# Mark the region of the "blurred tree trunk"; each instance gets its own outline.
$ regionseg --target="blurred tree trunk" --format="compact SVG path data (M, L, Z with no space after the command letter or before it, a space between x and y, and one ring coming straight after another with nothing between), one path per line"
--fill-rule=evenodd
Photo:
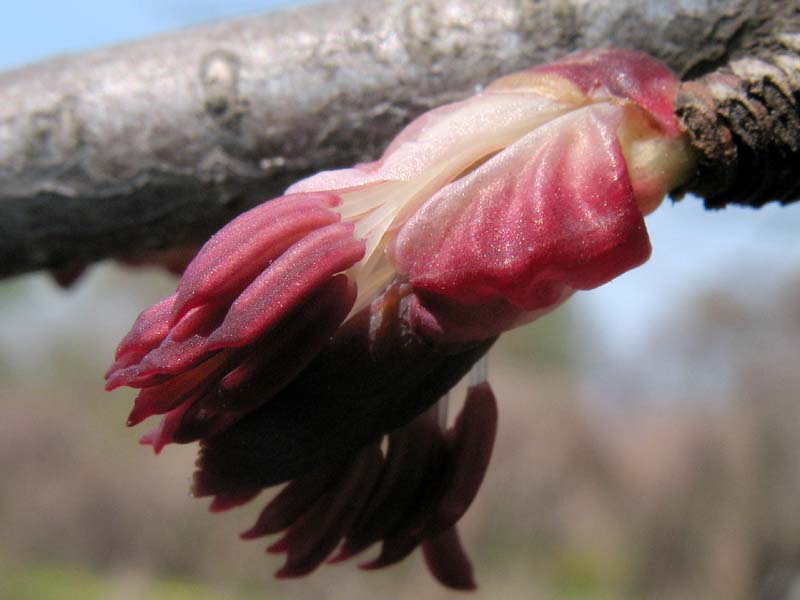
M781 0L687 0L667 4L657 0L493 0L389 0L385 2L349 0L335 5L312 6L193 29L94 52L60 57L0 75L0 277L42 268L64 268L111 256L198 243L240 211L280 193L289 183L312 172L372 158L400 127L425 109L464 97L499 75L556 58L573 50L607 45L638 48L662 59L687 81L708 74L735 59L744 59L742 69L722 71L727 88L715 80L687 90L678 108L701 155L701 168L689 189L699 190L717 206L738 199L724 195L742 185L736 178L744 166L756 168L756 181L775 179L762 167L779 163L777 183L757 188L754 205L773 199L794 200L794 191L780 188L797 162L797 91L800 87L800 40L797 2ZM767 123L762 107L778 107L786 114ZM760 95L755 106L747 96L753 89ZM785 134L777 150L768 144Z

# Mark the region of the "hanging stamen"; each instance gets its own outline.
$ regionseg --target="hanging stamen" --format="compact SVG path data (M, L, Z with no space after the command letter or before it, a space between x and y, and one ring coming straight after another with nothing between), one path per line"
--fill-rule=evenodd
M486 353L474 364L470 372L470 387L475 387L488 381L488 353Z
M436 420L442 430L446 430L447 426L449 403L450 393L448 392L440 398L440 399L431 410L435 410Z

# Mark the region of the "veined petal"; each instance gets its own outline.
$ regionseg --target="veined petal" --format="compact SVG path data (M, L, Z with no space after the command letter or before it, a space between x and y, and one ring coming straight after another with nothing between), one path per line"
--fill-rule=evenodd
M412 331L407 322L406 287L393 286L371 305L350 318L343 324L333 341L284 389L269 402L219 435L202 441L196 477L220 485L219 489L203 488L211 494L255 482L265 486L278 484L319 468L326 463L341 461L358 449L386 433L409 422L447 392L491 346L493 339L463 344L432 344Z
M454 166L454 176L479 159L506 146L530 130L571 109L572 105L529 93L507 94L484 93L469 99L432 110L417 119L399 134L377 162L346 169L323 172L298 182L288 189L287 193L350 189L383 181L411 180L421 176L457 155L463 155L460 165Z
M187 268L178 286L172 314L173 322L190 309L209 300L218 303L231 300L274 260L293 244L312 231L336 222L340 219L339 215L330 209L341 203L337 196L327 193L287 195L264 203L244 213L229 223L207 242Z
M552 74L565 79L576 85L586 94L596 99L611 96L632 101L650 113L667 135L676 136L680 134L680 128L673 108L679 83L675 75L663 63L644 53L625 49L595 49L571 54L557 61L535 67L524 73L536 75ZM501 83L502 79L493 86Z
M199 396L193 400L191 408L182 415L180 424L173 432L173 441L184 443L212 436L227 428L247 413L268 402L292 381L311 361L331 338L355 302L355 287L344 274L332 278L310 299L302 304L276 328L247 350L249 358L243 359L233 370L229 370L232 362L226 360L215 373L210 385L204 387ZM285 352L286 347L298 348L292 352ZM206 362L215 362L216 356Z
M434 343L450 343L484 339L488 336L496 335L530 322L551 311L572 295L573 290L563 286L553 286L541 289L541 295L546 306L537 310L528 310L514 305L502 298L478 304L466 304L456 299L420 290L413 296L409 303L409 322L414 331Z
M157 348L153 350L144 357L136 368L131 370L125 383L132 387L144 388L164 382L173 376L195 367L212 356L214 352L208 349L207 335L196 334L179 341L168 338Z
M117 372L136 363L148 352L159 345L169 334L171 314L176 298L173 294L150 307L142 312L134 323L130 330L120 343L115 354L115 361L108 370L106 377L109 382L106 387L110 390L125 383L112 383L111 380Z
M226 347L240 347L251 343L280 321L334 275L345 270L361 259L364 253L364 243L353 238L353 224L337 223L322 228L304 237L278 258L241 293L233 303L220 327L213 333L208 342L208 350Z
M622 118L623 108L602 103L581 108L540 127L463 178L447 186L429 200L401 229L392 253L399 272L407 274L413 287L471 304L502 299L529 312L547 307L564 297L565 289L591 289L648 259L650 248L641 212L635 202L616 131Z
M224 369L225 362L230 358L230 354L220 353L218 355L192 369L177 375L163 382L144 389L140 392L135 401L134 407L129 416L127 424L132 427L150 416L167 413L191 398L198 398L204 390L213 385L220 372Z
M231 396L244 387L258 389L257 394L265 400L271 397L296 376L318 353L325 343L329 341L352 307L356 296L355 287L344 274L335 276L307 301L279 328L268 334L266 338L257 342L250 356L219 380L222 393ZM224 402L227 408L242 408L252 403L232 397ZM286 347L295 348L294 352L285 352Z
M207 338L218 326L224 315L225 307L220 305L205 304L194 308L187 312L176 325L172 327L168 334L156 347L137 359L136 363L109 373L107 386L125 385L142 388L160 384L179 374L191 369L211 357L215 353L207 350ZM162 318L170 317L162 314Z

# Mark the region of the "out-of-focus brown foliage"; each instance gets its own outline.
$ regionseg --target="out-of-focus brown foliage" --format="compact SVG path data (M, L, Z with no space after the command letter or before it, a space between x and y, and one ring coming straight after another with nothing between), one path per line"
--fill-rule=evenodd
M717 292L704 293L652 343L662 346L661 360L671 382L669 400L612 408L580 399L564 348L534 352L551 359L536 362L525 340L536 338L536 330L512 334L493 355L491 375L501 406L498 443L485 485L465 520L465 542L474 552L481 597L790 600L800 572L800 401L800 310L800 280L758 300ZM194 449L170 448L157 458L135 445L135 434L122 426L129 398L101 395L101 362L91 357L113 343L112 336L81 351L81 343L58 342L67 352L46 351L44 359L60 364L33 382L15 377L7 364L0 394L4 415L0 422L0 560L18 565L57 564L116 576L134 571L140 577L181 577L213 582L231 589L247 584L287 598L345 597L404 596L445 597L416 561L381 574L325 568L308 580L276 585L269 574L278 565L256 547L239 541L234 533L247 527L254 516L249 507L214 517L186 494ZM121 289L122 274L104 271L79 285L103 291ZM81 287L71 299L76 317L99 301ZM562 314L533 325L550 338L568 319ZM132 306L146 304L150 297L132 301Z

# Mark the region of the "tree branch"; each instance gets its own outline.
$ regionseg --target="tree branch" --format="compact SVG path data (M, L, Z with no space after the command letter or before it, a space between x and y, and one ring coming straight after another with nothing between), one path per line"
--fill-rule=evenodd
M379 4L352 0L337 5L315 6L204 27L85 54L58 58L0 75L0 276L93 261L103 257L200 241L235 214L282 191L291 182L311 172L375 157L388 139L417 114L433 106L463 97L499 75L552 59L576 49L610 45L639 48L660 58L685 77L696 77L749 52L785 29L786 15L797 16L784 0L687 0L666 5L658 0L543 0L391 0Z
M800 179L797 175L800 164L800 4L788 2L778 11L764 13L766 6L760 5L756 21L761 23L727 64L695 80L683 83L676 104L676 112L698 156L696 173L685 189L705 199L706 207L717 208L733 203L759 207L770 201L791 202L800 199Z

